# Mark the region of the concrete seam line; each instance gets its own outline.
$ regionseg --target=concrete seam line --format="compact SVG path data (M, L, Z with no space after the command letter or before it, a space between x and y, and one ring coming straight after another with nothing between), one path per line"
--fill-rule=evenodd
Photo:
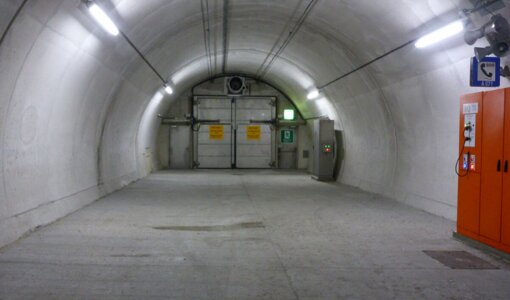
M0 46L2 45L4 40L9 32L12 26L21 12L28 0L24 0L20 5L11 19L6 28L0 39Z
M224 0L223 11L223 56L222 73L226 73L226 71L228 60L228 50L229 27L228 21L229 15L229 0Z
M37 206L24 211L8 217L0 219L0 223L6 220L19 217L23 215L39 209L43 207L48 206L67 199L78 195L82 193L90 191L90 190L97 189L97 191L101 193L99 189L101 185L96 185L81 190L65 196L41 204Z
M292 20L296 17L298 10L298 9L301 5L303 1L304 0L300 0L294 9L291 15L291 16L284 26L284 27L278 38L271 49L262 63L256 72L256 77L259 77L258 76L277 47L280 42L284 39L284 35L285 33L291 25Z
M213 76L212 65L212 60L210 46L210 24L209 7L208 0L201 0L202 25L203 29L203 35L205 50L208 60L208 68L209 76L211 77Z
M282 45L274 55L267 65L263 69L260 74L258 78L260 79L264 77L267 73L273 64L276 59L280 57L280 55L286 48L288 46L295 36L316 4L317 4L318 0L311 0L300 17L297 22L292 29L287 38Z

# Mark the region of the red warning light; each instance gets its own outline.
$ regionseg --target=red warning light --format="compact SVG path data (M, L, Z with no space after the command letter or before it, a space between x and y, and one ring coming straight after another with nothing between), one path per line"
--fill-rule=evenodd
M324 144L323 147L323 152L326 153L331 153L333 150L332 145L328 144Z

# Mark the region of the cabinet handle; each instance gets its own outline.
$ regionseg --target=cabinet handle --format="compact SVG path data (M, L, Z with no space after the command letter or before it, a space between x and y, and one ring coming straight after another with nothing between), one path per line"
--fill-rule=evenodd
M504 172L507 173L508 171L508 160L505 160L504 168Z
M497 172L501 172L501 160L498 160L497 167Z

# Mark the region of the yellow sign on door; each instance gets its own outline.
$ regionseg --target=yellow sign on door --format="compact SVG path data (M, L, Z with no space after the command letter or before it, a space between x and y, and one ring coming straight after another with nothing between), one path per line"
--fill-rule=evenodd
M224 138L224 126L222 125L209 125L209 139L212 140L223 140Z
M247 132L246 130L247 136L247 140L260 140L261 136L261 126L257 125L253 126L247 126Z

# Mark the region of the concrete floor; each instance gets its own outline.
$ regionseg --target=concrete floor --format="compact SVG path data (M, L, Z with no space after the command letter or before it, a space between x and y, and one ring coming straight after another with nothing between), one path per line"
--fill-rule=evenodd
M453 222L350 187L313 181L307 174L286 172L229 170L169 172L155 174L101 200L0 250L0 299L349 299L510 299L510 267L499 261L452 239ZM465 250L500 267L496 270L452 270L424 254L422 250Z

